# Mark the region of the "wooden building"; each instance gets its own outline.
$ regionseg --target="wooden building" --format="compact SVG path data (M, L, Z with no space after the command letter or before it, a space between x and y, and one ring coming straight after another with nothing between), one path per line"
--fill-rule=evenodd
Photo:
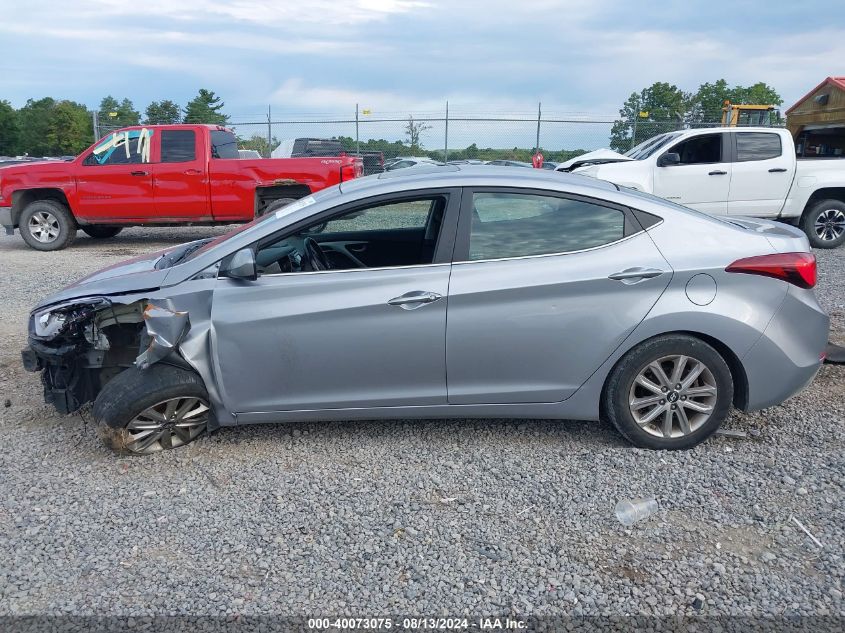
M828 77L786 111L787 127L795 139L798 156L816 156L839 157L845 156L845 77Z

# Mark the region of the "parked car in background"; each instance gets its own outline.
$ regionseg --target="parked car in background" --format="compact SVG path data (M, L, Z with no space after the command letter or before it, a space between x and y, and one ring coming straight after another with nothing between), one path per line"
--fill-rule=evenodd
M327 139L307 137L283 140L272 152L271 157L278 158L332 156L353 156L360 157L363 162L363 175L370 175L376 173L382 173L385 169L384 153L375 151L355 152L344 149L342 143L336 139Z
M558 171L572 171L657 195L713 215L765 217L794 223L803 229L814 247L833 248L845 243L845 161L835 158L796 158L794 142L788 130L772 128L709 128L669 132L646 140L624 154L605 149L573 159L559 166Z
M208 125L165 125L124 128L100 140L71 162L49 161L19 164L0 168L0 222L11 235L17 227L25 242L37 250L50 251L64 248L73 242L78 228L94 238L114 237L124 226L139 225L219 224L248 221L343 180L350 180L362 174L362 160L354 157L273 159L240 159L235 135L226 128Z
M244 159L258 159L263 158L257 150L239 149L238 152L239 158Z
M442 163L427 157L402 157L385 164L385 171L391 171L399 169L404 169L409 167L422 166L433 166L442 165Z
M559 163L552 161L544 161L542 167L542 169L551 170L555 170L557 167Z
M814 297L815 261L804 235L793 227L764 220L723 221L658 198L597 180L537 170L449 166L431 170L408 169L350 182L314 194L216 239L189 243L102 270L41 301L31 313L24 367L40 373L46 400L65 414L94 400L93 413L106 444L120 453L151 453L187 444L210 428L259 422L452 417L608 420L632 443L648 448L679 449L696 445L718 430L733 405L747 411L776 405L807 386L821 366L830 322Z
M518 167L522 167L533 168L532 164L528 162L512 160L506 160L498 159L496 160L487 161L486 165L501 166Z

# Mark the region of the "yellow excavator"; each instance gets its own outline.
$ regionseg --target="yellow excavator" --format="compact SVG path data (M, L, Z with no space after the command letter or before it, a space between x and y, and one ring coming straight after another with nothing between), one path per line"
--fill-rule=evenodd
M730 100L725 100L722 110L723 111L721 123L722 127L753 126L767 126L771 125L771 120L770 113L776 110L776 106L772 105L763 105L731 104Z

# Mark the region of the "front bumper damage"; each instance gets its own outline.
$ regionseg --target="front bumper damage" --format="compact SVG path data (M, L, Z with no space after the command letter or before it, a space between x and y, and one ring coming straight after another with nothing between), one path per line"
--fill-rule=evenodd
M102 387L118 373L134 365L144 369L161 360L172 358L181 364L186 363L178 354L178 345L190 328L188 313L153 304L143 298L92 297L75 300L33 312L29 321L29 347L22 351L22 363L27 371L40 372L45 400L63 414L69 414L95 399Z

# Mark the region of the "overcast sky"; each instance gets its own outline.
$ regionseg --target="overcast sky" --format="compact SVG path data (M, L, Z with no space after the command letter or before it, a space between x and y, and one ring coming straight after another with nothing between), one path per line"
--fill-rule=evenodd
M845 75L845 4L840 0L765 0L632 2L621 0L491 0L476 2L456 0L105 0L4 0L0 30L0 97L19 107L30 97L70 98L94 108L104 94L130 98L141 112L150 100L171 99L182 105L203 86L222 96L235 122L264 117L269 103L277 114L321 115L354 112L356 102L378 114L440 111L447 98L453 112L532 112L541 100L546 112L614 115L629 93L657 81L669 81L687 90L723 77L733 84L766 81L780 92L788 106L828 74Z

